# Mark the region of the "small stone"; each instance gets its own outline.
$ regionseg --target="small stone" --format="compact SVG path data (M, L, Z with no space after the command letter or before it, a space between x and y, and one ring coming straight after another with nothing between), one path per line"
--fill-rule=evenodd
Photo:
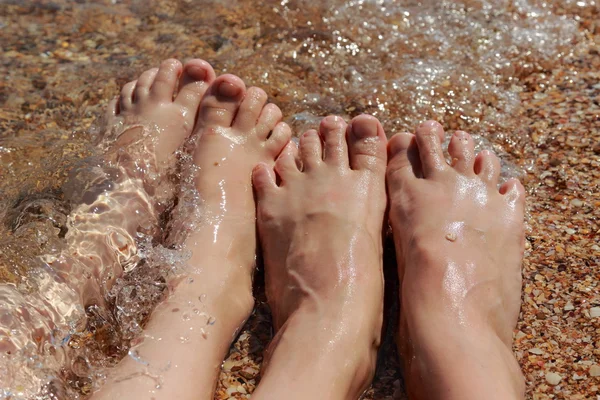
M543 351L541 349L537 348L531 348L533 349L528 349L529 353L538 355L542 355L543 353Z
M591 318L595 318L600 317L600 307L592 307L590 310L590 314Z
M447 235L445 236L447 240L452 242L456 241L457 237L456 234L452 233L447 233L449 234L445 234Z
M574 373L572 378L574 379L572 380L582 380L586 378L586 376L584 375L579 375L578 373Z
M583 201L582 201L578 199L572 199L570 203L571 203L572 206L577 207L581 207L583 205Z
M553 386L557 386L562 379L562 378L559 374L552 372L548 372L545 376L547 383Z
M574 310L575 307L574 306L570 300L564 307L565 312L566 311L569 311Z
M598 365L592 365L589 370L590 376L595 377L596 377L600 376L600 366Z

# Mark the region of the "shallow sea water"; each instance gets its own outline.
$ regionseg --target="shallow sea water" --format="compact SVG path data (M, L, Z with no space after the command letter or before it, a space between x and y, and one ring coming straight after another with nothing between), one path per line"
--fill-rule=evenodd
M594 0L332 1L197 1L191 0L1 1L2 61L0 160L0 338L10 338L11 346L1 341L0 398L83 398L102 381L104 370L126 355L130 344L153 307L163 296L164 276L185 261L186 254L156 244L163 231L115 232L111 243L115 248L128 249L114 259L105 259L97 273L96 301L82 300L78 287L85 264L67 274L55 264L65 249L84 247L92 254L104 254L105 236L90 237L89 232L104 232L112 219L124 217L114 205L122 195L148 201L147 195L122 183L117 189L106 186L99 155L110 141L98 119L105 105L123 84L166 57L207 59L218 72L236 73L249 84L264 88L298 134L317 125L322 116L339 113L347 118L367 112L380 118L388 135L412 129L425 119L437 119L450 130L461 129L476 134L478 149L491 148L502 157L504 177L522 177L537 170L523 155L533 139L520 122L524 110L521 97L533 75L549 74L588 48L600 7ZM401 382L395 364L384 357L371 398L402 398ZM223 379L219 390L234 398L244 398L254 384L244 381L244 390L227 390ZM268 330L268 318L261 307L249 325ZM95 228L86 217L97 213L97 206L112 211ZM85 200L88 193L105 194L101 205ZM85 246L76 240L79 227L85 226ZM126 271L122 278L114 279L113 269ZM253 335L251 328L242 334L244 340Z

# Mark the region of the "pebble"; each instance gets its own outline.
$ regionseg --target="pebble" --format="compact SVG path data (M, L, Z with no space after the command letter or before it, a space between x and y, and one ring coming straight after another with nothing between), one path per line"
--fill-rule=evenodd
M590 316L591 318L595 318L600 317L600 307L592 307L590 310Z
M589 370L590 376L595 377L596 377L600 376L600 366L595 364L596 365L592 365Z
M562 379L561 375L558 374L553 372L548 372L545 376L545 378L548 384L554 386L558 385L559 383Z
M583 205L583 201L582 201L578 199L572 199L574 200L570 200L572 201L570 202L572 206L577 207L581 207Z
M564 310L566 311L570 311L575 309L575 308L571 301L570 301L564 306Z

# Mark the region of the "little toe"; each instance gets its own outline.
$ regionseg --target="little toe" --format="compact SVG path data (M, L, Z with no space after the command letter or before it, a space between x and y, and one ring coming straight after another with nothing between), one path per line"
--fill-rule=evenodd
M413 134L406 132L402 132L393 136L388 142L387 148L389 161L386 172L387 183L391 194L407 183L418 178L418 170L421 166L414 163L420 163L419 159L411 160L411 148L416 148L416 139Z
M456 131L452 136L448 147L448 151L452 161L451 165L460 173L465 175L473 173L474 153L474 143L471 135L463 131Z
M347 129L347 137L350 167L354 170L369 170L376 173L380 173L383 177L386 169L387 159L387 151L386 153L387 140L383 128L378 120L374 116L364 114L354 118L351 122Z
M258 201L263 200L265 196L274 191L277 190L276 177L273 168L265 163L260 163L255 166L252 172L252 184L254 188Z
M137 81L131 81L124 85L121 91L119 99L119 107L121 111L128 111L132 107L133 101L133 95L135 88L137 84Z
M144 101L148 98L150 89L158 72L159 68L153 68L142 73L138 79L135 88L133 96L133 100L136 104L141 101Z
M427 121L419 126L416 131L416 141L418 146L421 162L423 174L425 178L429 177L447 168L447 164L444 157L441 144L443 142L445 134L442 126L437 121Z
M327 116L320 122L319 133L324 146L323 151L323 158L326 164L339 166L348 167L349 163L348 158L348 147L345 136L347 125L341 117L335 116Z
M513 206L519 205L523 207L525 203L525 190L523 186L519 180L515 178L511 178L501 185L499 189L500 194L504 195L509 203Z
M150 94L155 100L163 102L172 102L174 98L174 94L177 86L178 81L182 71L182 65L180 61L175 59L167 59L162 62L157 73L150 89Z
M307 130L300 138L299 150L304 172L305 171L309 171L319 167L322 163L322 142L316 130Z
M179 105L189 110L197 110L201 100L209 86L215 78L215 73L211 65L206 61L199 59L193 59L186 63L183 68L183 72L179 82L179 87L175 102Z
M300 171L298 167L298 147L294 142L290 141L285 147L277 159L275 165L275 171L281 180L281 185L284 185L289 179L295 175L300 174Z
M208 90L207 94L202 100L200 104L199 117L198 123L202 126L225 127L230 127L238 110L246 91L244 82L238 77L230 74L224 74L215 79Z
M290 127L284 122L278 122L272 130L272 132L266 143L266 148L270 155L273 159L279 155L285 147L290 141L292 134Z
M497 187L501 168L499 159L495 154L488 150L484 150L479 153L475 159L474 166L474 172L485 182L491 186Z
M256 87L252 87L248 89L233 123L234 127L244 131L248 131L255 127L267 101L268 97L265 91ZM266 138L267 132L263 138Z

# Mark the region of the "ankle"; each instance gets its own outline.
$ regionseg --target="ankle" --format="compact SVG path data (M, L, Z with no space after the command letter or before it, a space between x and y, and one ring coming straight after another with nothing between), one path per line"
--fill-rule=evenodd
M408 391L413 399L458 399L465 400L485 398L490 399L522 399L524 391L524 380L519 366L509 346L491 329L483 329L471 326L463 330L455 329L444 332L444 329L437 329L427 338L423 335L411 345L410 349L403 348L406 378Z
M334 316L316 313L303 309L299 309L289 317L277 333L266 352L263 376L260 387L285 388L286 393L264 393L260 390L254 395L259 399L290 398L288 393L298 393L298 399L312 398L345 399L358 398L370 383L374 374L377 354L380 338L379 333L365 327L365 322L358 319L348 320ZM277 369L270 368L270 364L277 364ZM278 382L271 385L267 382Z

